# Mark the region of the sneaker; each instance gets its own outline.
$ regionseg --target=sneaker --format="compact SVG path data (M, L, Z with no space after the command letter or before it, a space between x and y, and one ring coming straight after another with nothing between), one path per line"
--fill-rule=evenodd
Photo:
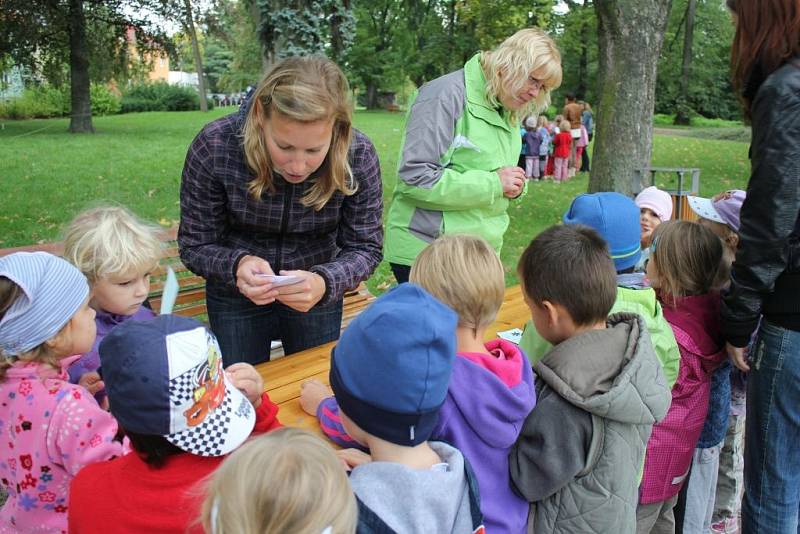
M727 517L720 520L711 524L710 532L716 534L736 534L739 530L738 521L736 517Z

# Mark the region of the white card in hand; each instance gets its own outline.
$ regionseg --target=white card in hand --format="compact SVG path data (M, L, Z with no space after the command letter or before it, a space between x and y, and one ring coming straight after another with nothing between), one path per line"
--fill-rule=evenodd
M520 328L515 328L510 330L504 331L498 331L497 336L503 339L511 342L518 345L521 339L523 332Z
M255 276L270 279L274 287L278 287L295 284L302 281L303 277L291 275L282 276L280 275L272 275L263 273L259 273Z
M179 285L175 273L171 267L167 267L167 274L162 293L160 314L163 315L172 313L177 297L179 290Z

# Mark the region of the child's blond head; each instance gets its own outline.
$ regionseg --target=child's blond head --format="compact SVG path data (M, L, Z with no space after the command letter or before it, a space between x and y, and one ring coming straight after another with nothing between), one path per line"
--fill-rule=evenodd
M648 267L648 274L655 287L659 288L663 294L672 297L680 297L705 294L714 289L719 280L718 274L723 258L723 244L717 235L710 229L696 222L684 221L668 221L658 226L654 232L650 261L656 269L655 273Z
M562 120L559 124L559 128L563 133L564 131L569 132L571 129L571 123L567 120Z
M162 246L157 227L144 223L124 207L108 206L87 210L77 216L67 228L64 240L64 257L79 269L87 278L91 284L103 277L145 272L153 267L162 256Z
M465 235L444 235L425 248L418 256L411 269L409 280L425 289L442 302L454 310L459 315L459 325L477 330L487 327L493 322L503 301L505 288L504 272L502 264L494 249L482 238Z
M355 498L342 465L329 445L307 431L294 428L283 428L251 439L230 455L211 477L202 511L202 522L206 532L217 534L250 534L273 533L292 534L321 533L330 526L332 534L351 534L355 532L357 521L357 508Z

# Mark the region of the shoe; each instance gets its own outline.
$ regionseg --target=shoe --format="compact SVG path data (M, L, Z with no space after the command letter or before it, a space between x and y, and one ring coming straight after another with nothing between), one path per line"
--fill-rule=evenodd
M734 517L727 517L720 520L716 522L711 524L710 532L716 534L735 534L739 531L738 518Z

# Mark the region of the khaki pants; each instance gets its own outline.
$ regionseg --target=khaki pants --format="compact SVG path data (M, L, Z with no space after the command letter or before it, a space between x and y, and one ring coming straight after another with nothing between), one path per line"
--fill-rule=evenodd
M636 529L636 534L675 534L675 521L673 509L678 499L677 494L671 498L665 501L648 504L638 504L636 515L637 522Z

